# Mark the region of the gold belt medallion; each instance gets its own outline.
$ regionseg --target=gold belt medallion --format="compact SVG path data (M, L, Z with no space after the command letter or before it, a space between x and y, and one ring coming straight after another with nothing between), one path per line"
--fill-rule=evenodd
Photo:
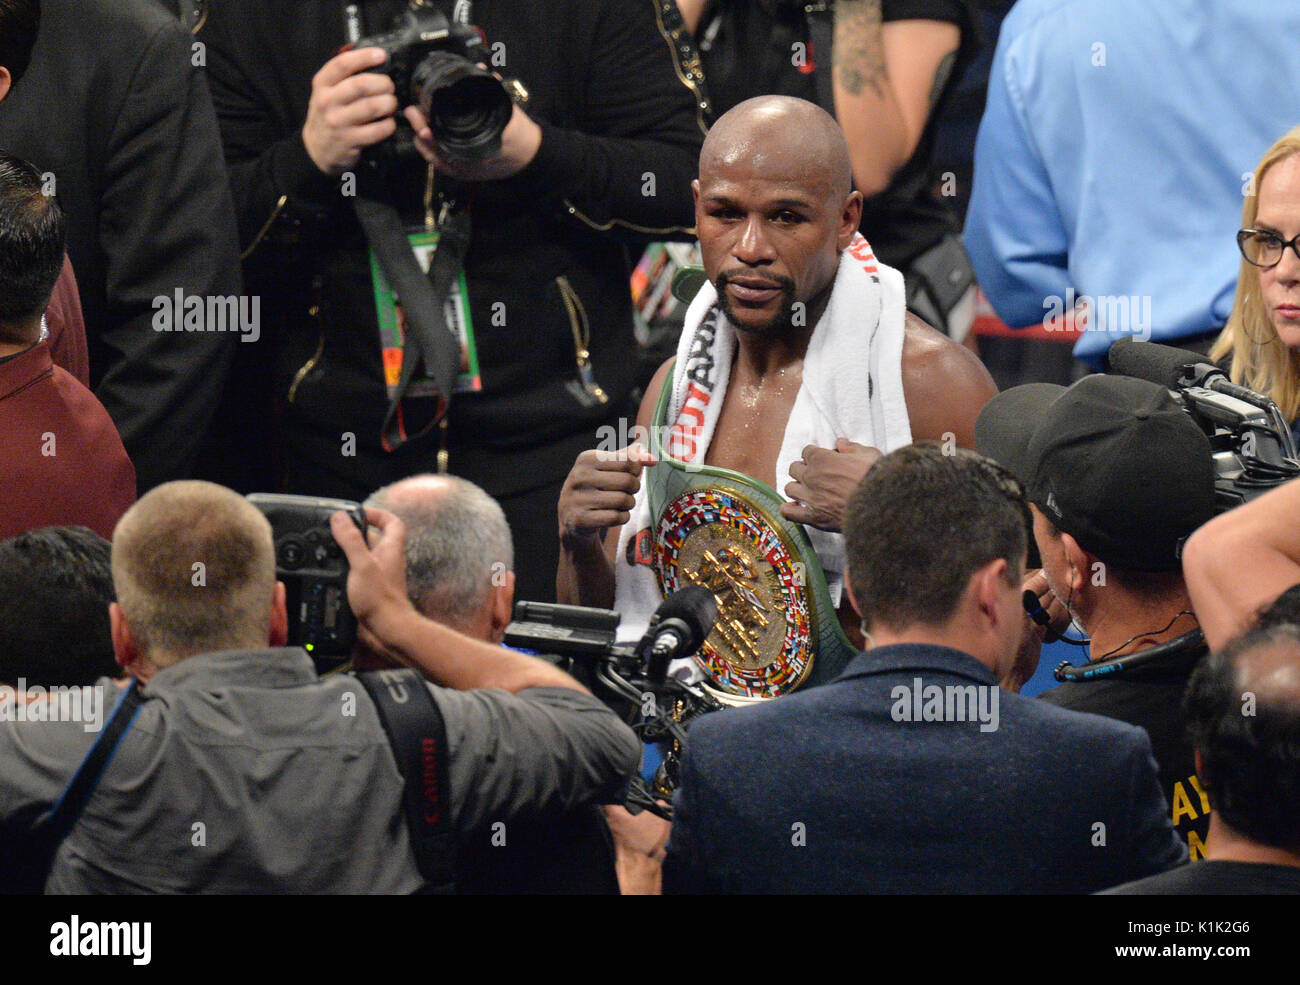
M719 486L692 488L673 499L660 514L656 542L656 559L662 591L667 594L689 585L701 585L713 591L720 610L713 630L696 658L716 686L729 693L764 698L785 693L802 684L812 664L813 619L803 566L794 547L756 504L736 490Z

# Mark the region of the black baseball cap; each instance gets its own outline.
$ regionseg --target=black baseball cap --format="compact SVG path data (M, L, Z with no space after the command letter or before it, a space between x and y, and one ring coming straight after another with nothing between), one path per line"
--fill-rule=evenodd
M1156 572L1178 570L1182 546L1189 535L1213 516L1215 471L1208 439L1168 389L1143 379L1098 374L1084 378L1069 387L1041 383L1018 386L998 395L983 408L976 423L976 449L1014 474L1025 486L1027 497L1061 530L1072 535L1085 550L1121 570Z

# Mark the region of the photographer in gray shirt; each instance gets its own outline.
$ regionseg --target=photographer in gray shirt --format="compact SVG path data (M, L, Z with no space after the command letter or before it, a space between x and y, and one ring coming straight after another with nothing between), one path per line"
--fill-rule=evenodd
M515 594L514 553L510 529L501 506L476 484L452 475L421 474L401 480L374 492L365 505L393 513L404 523L407 593L415 609L428 618L486 643L501 647L512 615ZM619 892L611 834L598 807L590 802L568 812L551 811L519 817L495 816L488 826L461 835L458 846L457 885L459 892L482 894L611 894Z
M403 781L374 705L358 680L342 674L319 679L306 652L289 646L284 586L276 581L271 528L259 511L235 493L209 483L167 483L142 498L119 523L113 541L113 571L118 600L110 609L114 649L120 666L142 687L143 703L72 829L57 851L46 892L404 893L422 886L402 808ZM456 833L476 830L493 818L532 811L565 810L615 792L637 767L640 749L632 732L567 674L542 661L471 638L419 615L406 596L403 523L390 513L371 509L371 547L341 512L332 527L352 566L347 589L366 646L422 673L446 724L451 826ZM0 699L0 838L19 838L33 815L55 803L95 740L94 725L37 712L18 695ZM115 683L104 677L96 684L115 702Z

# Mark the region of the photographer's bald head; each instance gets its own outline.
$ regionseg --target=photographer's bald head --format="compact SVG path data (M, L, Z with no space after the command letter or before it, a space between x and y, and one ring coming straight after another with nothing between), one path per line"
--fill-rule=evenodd
M500 645L512 616L515 587L514 554L510 528L500 505L486 492L470 481L451 475L425 474L412 476L379 489L368 498L365 505L389 511L402 520L406 529L405 555L408 597L420 614L480 640Z
M272 530L265 516L241 495L218 485L197 481L177 481L158 486L139 500L119 521L112 539L112 570L117 600L109 609L116 662L143 683L157 671L191 656L214 651L285 645L289 634L284 585L276 581Z

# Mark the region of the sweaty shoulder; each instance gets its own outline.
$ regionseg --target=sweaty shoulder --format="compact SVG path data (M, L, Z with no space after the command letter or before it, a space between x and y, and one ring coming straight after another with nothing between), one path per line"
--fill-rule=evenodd
M978 358L970 351L927 325L912 313L907 312L902 358L902 374L907 408L914 441L928 440L943 441L948 434L954 435L957 446L975 448L974 425L980 410L998 392L994 381Z

